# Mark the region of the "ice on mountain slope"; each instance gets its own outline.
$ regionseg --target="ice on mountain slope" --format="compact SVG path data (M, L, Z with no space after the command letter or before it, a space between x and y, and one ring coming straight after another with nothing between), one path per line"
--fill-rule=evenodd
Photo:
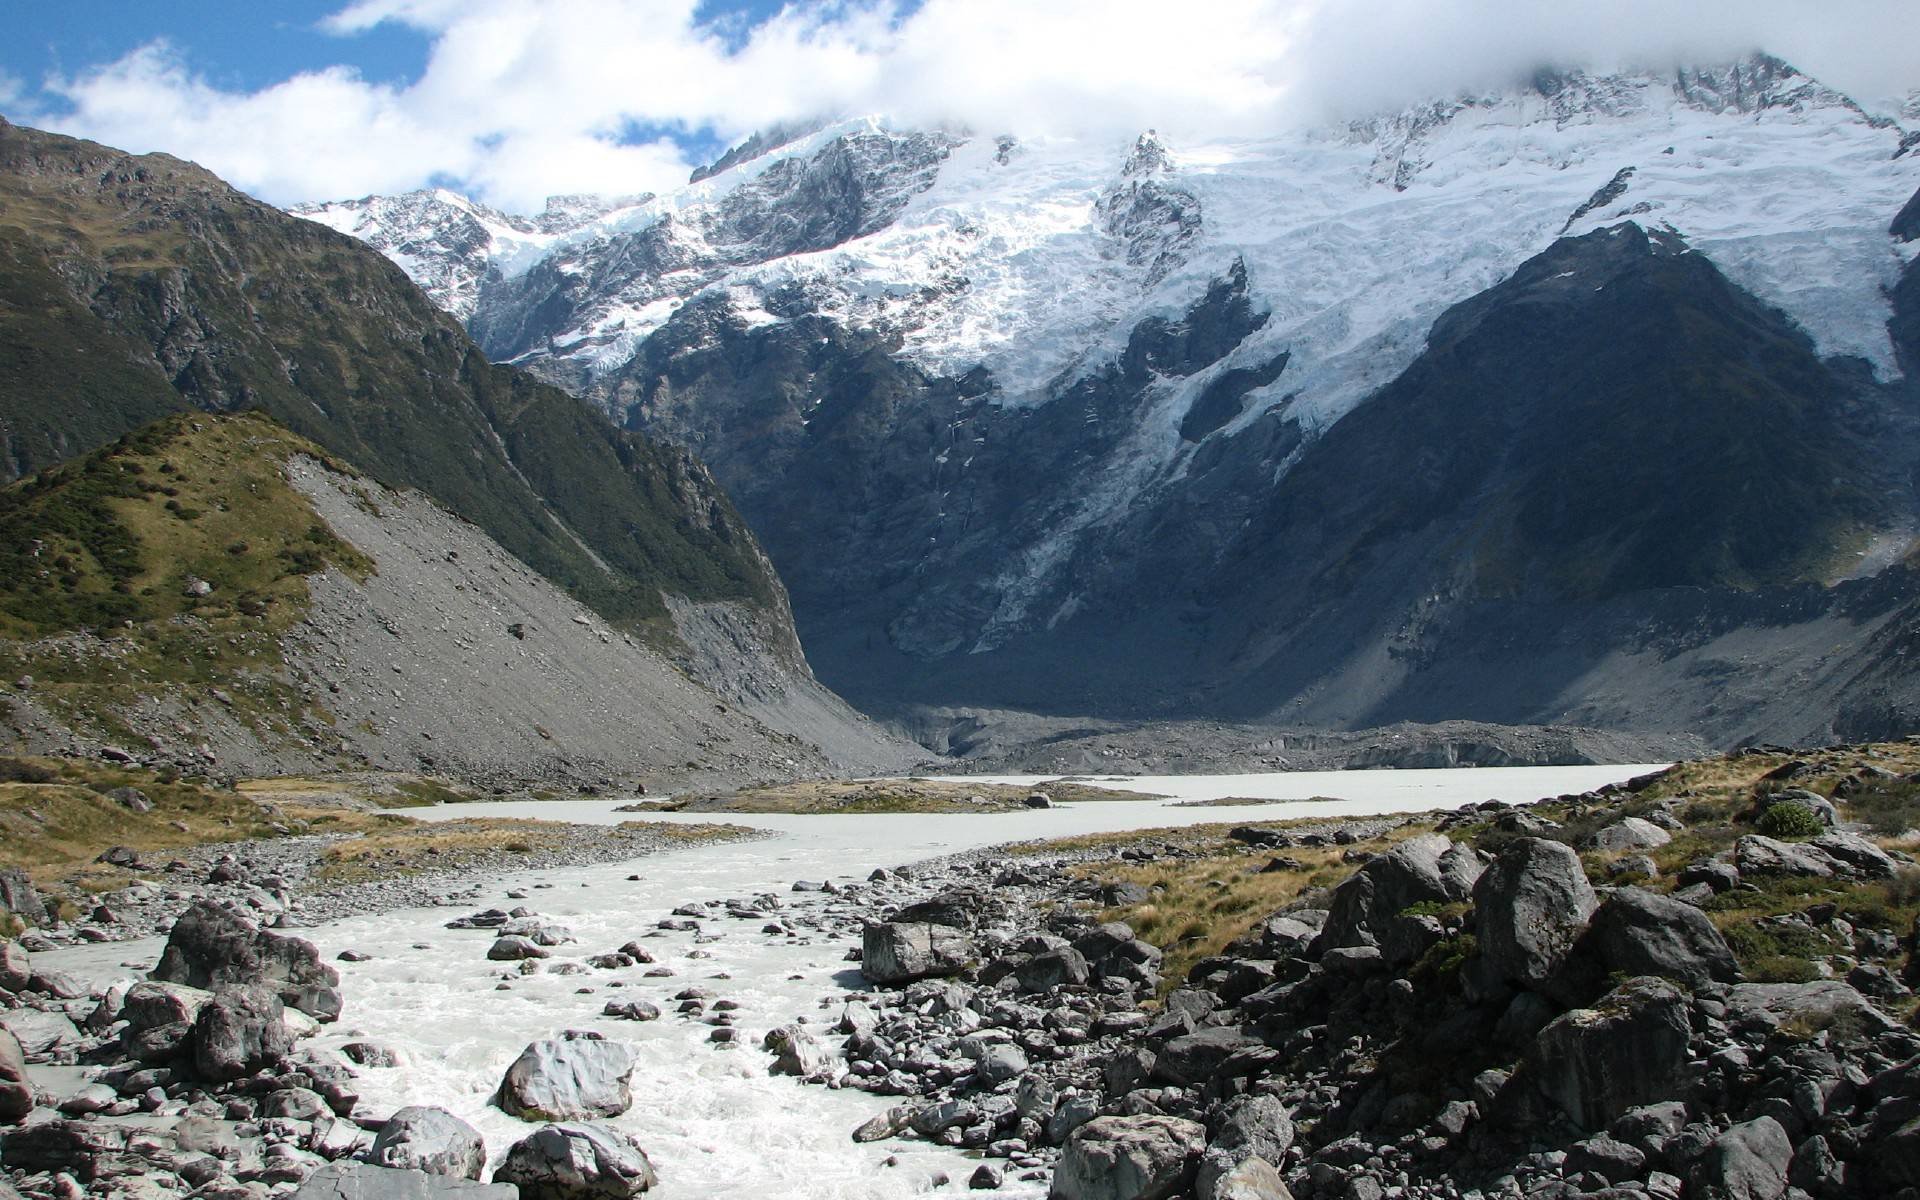
M1246 265L1255 302L1271 318L1225 359L1189 377L1156 383L1145 414L1087 489L1086 510L1029 551L1029 581L1063 559L1077 536L1153 486L1177 481L1191 451L1178 432L1188 407L1219 375L1291 354L1286 370L1212 437L1231 436L1278 402L1311 435L1405 370L1440 312L1493 285L1553 240L1627 220L1676 231L1735 281L1792 316L1827 354L1857 356L1884 378L1896 370L1884 326L1901 259L1885 233L1888 220L1920 183L1920 155L1900 156L1902 130L1781 64L1759 57L1727 68L1667 76L1558 74L1502 95L1451 99L1350 126L1199 144L940 137L937 153L903 153L909 134L874 118L822 127L669 194L552 232L470 205L461 269L480 292L542 268L569 303L564 327L510 345L517 362L564 364L586 383L621 368L682 302L718 292L749 325L809 312L897 335L901 353L939 376L987 368L1005 405L1045 404L1078 377L1114 362L1143 318L1175 319L1238 261ZM379 244L458 314L471 294L439 277L431 248L453 236L428 213L376 213L363 202L355 232ZM798 225L815 205L853 204L823 231Z

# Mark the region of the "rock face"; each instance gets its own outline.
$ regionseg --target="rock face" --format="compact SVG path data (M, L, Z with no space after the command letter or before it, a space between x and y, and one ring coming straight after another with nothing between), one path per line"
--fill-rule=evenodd
M629 1079L637 1062L633 1050L625 1044L571 1031L561 1038L532 1042L510 1066L496 1092L495 1105L524 1120L566 1121L620 1115L632 1105Z
M863 932L861 971L873 983L884 986L905 983L924 978L956 974L965 966L972 953L972 946L964 934L949 926L927 923L879 923L868 926Z
M1142 1116L1134 1117L1098 1117L1078 1127L1068 1141L1049 1188L1049 1200L1166 1200L1189 1189L1206 1141L1206 1128L1194 1122L1168 1117Z
M510 1147L493 1181L517 1186L521 1200L625 1200L655 1185L657 1177L643 1149L632 1139L612 1129L590 1124L558 1124L545 1127Z
M513 1188L494 1184L481 1184L445 1175L407 1169L398 1169L357 1162L333 1162L315 1171L291 1194L296 1200L515 1200L517 1194Z
M1577 854L1565 844L1538 838L1521 838L1505 849L1474 885L1475 925L1479 951L1495 976L1523 987L1539 988L1555 975L1598 904Z
M1629 1109L1672 1096L1685 1066L1691 1033L1685 995L1673 984L1661 979L1635 979L1622 984L1590 1009L1577 1009L1564 1014L1539 1031L1530 1060L1542 1092L1582 1129L1599 1130Z
M201 902L188 909L176 922L152 979L206 989L231 984L271 984L286 1005L324 1022L337 1019L341 1008L338 972L321 960L318 950L311 942L266 931L234 912L213 902Z
M432 1174L479 1180L487 1163L484 1141L478 1130L442 1108L410 1105L395 1112L381 1129L368 1153L368 1161L378 1166L424 1171Z

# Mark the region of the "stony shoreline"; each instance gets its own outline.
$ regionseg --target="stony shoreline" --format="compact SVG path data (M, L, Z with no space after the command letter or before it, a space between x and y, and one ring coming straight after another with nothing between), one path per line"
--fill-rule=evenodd
M23 939L29 948L133 940L165 933L182 913L201 900L231 904L270 926L295 927L407 908L457 906L471 902L483 884L504 874L620 862L688 845L687 827L634 821L612 826L541 822L544 837L515 847L461 855L459 862L441 866L418 858L379 878L348 882L316 879L328 850L354 841L353 836L329 835L259 839L187 847L129 860L127 866L141 877L127 886L99 894L92 909L78 919L32 930ZM703 827L701 840L741 840L768 835L743 826Z

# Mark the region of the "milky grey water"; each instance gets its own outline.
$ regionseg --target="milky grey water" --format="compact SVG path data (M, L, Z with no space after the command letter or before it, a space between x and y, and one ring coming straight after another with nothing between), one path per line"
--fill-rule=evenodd
M715 817L653 813L639 819L687 824L723 818L773 831L768 840L678 849L630 863L528 873L487 881L477 906L523 904L574 930L578 943L559 948L543 973L527 977L485 958L491 934L443 928L461 909L415 909L338 921L305 931L328 959L349 948L374 956L364 963L338 963L347 1007L314 1044L325 1049L363 1038L399 1049L403 1068L362 1071L363 1112L383 1113L409 1103L447 1106L481 1129L495 1158L530 1128L486 1103L506 1067L528 1042L570 1028L595 1029L638 1046L633 1109L611 1123L635 1136L656 1162L661 1199L883 1200L927 1191L940 1172L962 1191L976 1160L914 1140L856 1146L848 1132L895 1101L772 1077L758 1039L768 1028L803 1016L820 1025L838 1015L838 997L860 982L843 959L849 942L767 936L758 921L704 920L711 942L681 932L642 941L675 976L648 980L643 967L566 976L550 969L646 935L676 905L772 892L790 906L820 905L832 898L789 891L794 880L860 880L873 869L1011 841L1132 828L1426 810L1493 798L1516 802L1589 789L1656 768L1637 766L1308 773L1134 778L1107 785L1189 799L1247 795L1276 802L1250 807L1177 807L1155 800L1101 802L1000 814ZM499 815L610 823L637 818L613 811L619 800L587 800L455 805L409 813L430 820ZM706 1041L711 1027L673 1015L672 994L691 984L739 1002L743 1045L724 1049ZM128 964L152 963L160 944L151 940L52 952L54 964L100 981L135 976ZM650 999L669 1011L659 1022L637 1024L602 1019L599 1010L612 997ZM1006 1196L1038 1197L1046 1184L1010 1179ZM1340 796L1340 802L1301 803L1311 796ZM527 890L525 901L508 900L508 890Z

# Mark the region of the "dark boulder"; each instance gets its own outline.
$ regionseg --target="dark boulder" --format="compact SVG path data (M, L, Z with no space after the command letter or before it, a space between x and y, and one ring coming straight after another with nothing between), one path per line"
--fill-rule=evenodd
M204 900L187 909L174 924L161 959L149 978L208 990L225 985L269 984L284 1003L324 1022L337 1019L341 1008L338 973L323 961L313 943L264 930L236 912Z
M658 1179L644 1150L631 1137L610 1128L590 1124L558 1124L546 1126L511 1147L493 1177L494 1184L511 1184L518 1188L520 1200L628 1200L654 1186Z

